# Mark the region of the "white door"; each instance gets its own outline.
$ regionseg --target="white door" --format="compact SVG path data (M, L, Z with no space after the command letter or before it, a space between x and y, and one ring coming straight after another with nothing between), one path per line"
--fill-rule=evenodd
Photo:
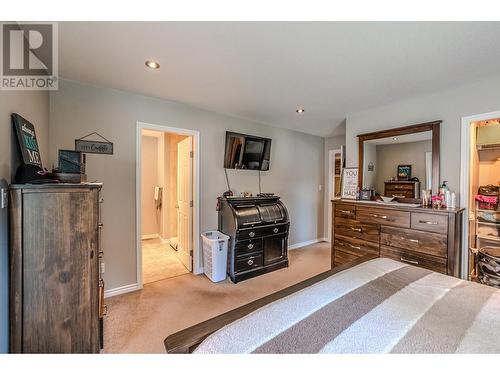
M193 144L192 137L188 137L177 144L178 151L177 178L178 219L178 256L186 268L190 271L192 270L193 230L193 189L192 191L193 169L192 159Z

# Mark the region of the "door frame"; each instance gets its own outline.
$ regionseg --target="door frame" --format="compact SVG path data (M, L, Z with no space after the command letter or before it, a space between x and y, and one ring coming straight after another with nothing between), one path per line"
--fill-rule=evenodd
M340 153L342 156L342 148L333 150L329 150L329 154L328 161L329 159L328 176L328 194L327 198L328 212L328 216L327 223L328 221L327 236L327 241L330 242L332 241L332 205L331 200L334 199L334 190L335 188L333 183L333 179L335 167L335 157L334 157L336 153Z
M200 132L196 130L172 127L166 125L154 124L137 121L136 126L136 191L135 195L136 205L136 260L137 264L136 273L137 289L143 289L142 270L142 261L141 216L142 212L141 201L141 142L142 130L151 130L163 132L179 134L193 137L193 274L199 274L203 273L203 268L200 255L200 174Z
M461 161L460 184L460 207L465 208L463 224L463 228L461 270L461 278L468 279L469 259L468 232L469 226L469 196L470 170L470 122L482 121L494 118L500 118L500 111L496 111L463 117L461 118Z

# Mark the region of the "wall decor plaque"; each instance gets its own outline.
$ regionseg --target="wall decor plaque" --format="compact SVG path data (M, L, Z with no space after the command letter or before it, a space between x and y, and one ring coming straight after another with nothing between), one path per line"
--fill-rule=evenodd
M94 132L81 138L75 140L75 150L84 153L104 154L113 155L114 151L113 147L113 143L108 140L97 132ZM101 138L104 141L97 141L86 139L93 135L95 135Z

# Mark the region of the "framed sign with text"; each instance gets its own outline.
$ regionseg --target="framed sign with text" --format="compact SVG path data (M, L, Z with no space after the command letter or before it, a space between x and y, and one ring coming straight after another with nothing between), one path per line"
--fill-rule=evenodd
M42 168L42 165L39 148L36 136L35 129L34 125L24 118L17 113L13 113L11 116L13 125L14 127L24 165L33 165Z
M341 196L342 199L351 199L356 200L358 191L358 167L354 168L344 168L342 177Z

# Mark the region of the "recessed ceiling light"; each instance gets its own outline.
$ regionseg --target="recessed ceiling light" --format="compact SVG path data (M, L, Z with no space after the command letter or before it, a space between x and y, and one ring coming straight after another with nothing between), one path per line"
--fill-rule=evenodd
M297 110L296 108L296 112L300 114L300 113L304 113L306 111L302 108L298 108Z
M152 69L158 69L160 68L160 64L158 62L151 60L147 60L145 63L146 66Z

